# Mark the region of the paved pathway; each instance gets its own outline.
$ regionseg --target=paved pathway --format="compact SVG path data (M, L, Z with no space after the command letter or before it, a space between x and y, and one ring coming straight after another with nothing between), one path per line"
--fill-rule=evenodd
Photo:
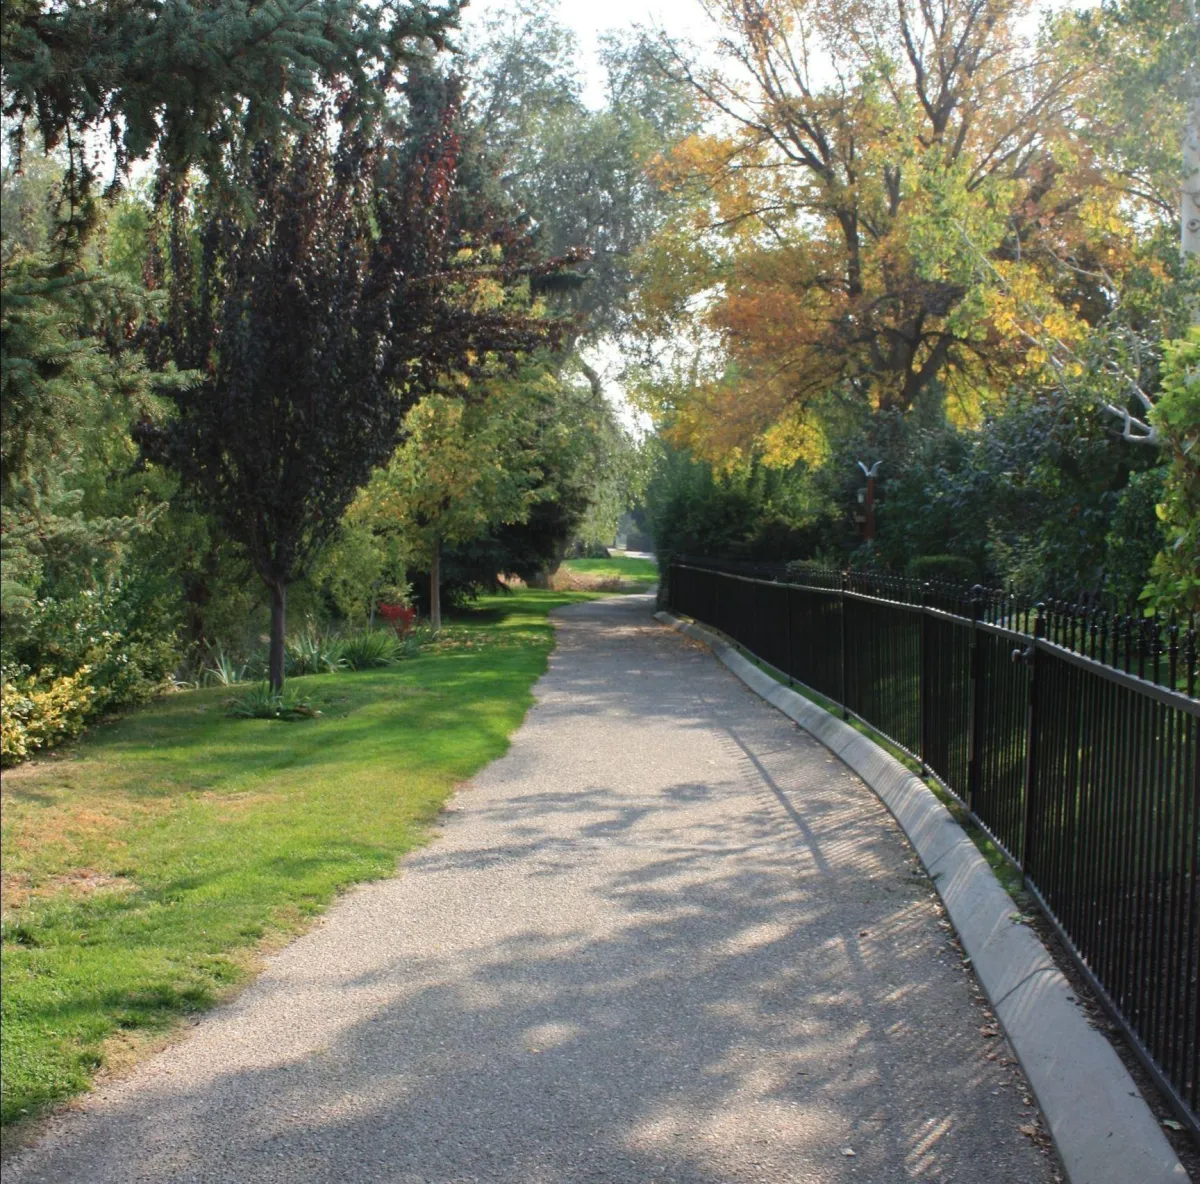
M899 831L869 791L822 748L746 690L704 650L651 621L648 596L579 605L562 613L559 648L512 750L455 798L438 840L406 862L400 877L352 892L231 1005L209 1015L188 1038L90 1099L6 1172L6 1183L346 1182L480 1184L962 1181L966 1184L1037 1184L1050 1178L1049 1162L1017 1128L1029 1119L1001 1041L980 1034L986 1020Z

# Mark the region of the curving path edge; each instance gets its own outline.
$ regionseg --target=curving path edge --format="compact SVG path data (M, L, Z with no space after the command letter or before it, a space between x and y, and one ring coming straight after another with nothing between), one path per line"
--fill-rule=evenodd
M662 623L706 645L748 687L825 745L875 792L900 825L936 885L951 920L1034 1091L1071 1184L1181 1184L1189 1178L1129 1074L1107 1039L1088 1023L1067 980L1038 936L1015 919L1013 902L967 834L919 777L857 730L773 678L712 631L661 611L654 615Z

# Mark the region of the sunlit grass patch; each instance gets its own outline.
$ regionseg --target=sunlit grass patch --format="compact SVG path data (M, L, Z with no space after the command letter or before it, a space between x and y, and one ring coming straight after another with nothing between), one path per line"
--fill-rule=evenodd
M185 1015L210 1005L252 973L256 951L298 931L343 888L393 872L398 857L424 839L429 822L456 785L502 753L530 703L532 684L544 669L553 638L547 611L589 595L526 590L484 600L397 666L292 679L287 685L321 712L297 722L227 717L228 688L219 686L173 695L99 728L76 747L8 771L3 778L3 1121L7 1125L85 1087L113 1049L126 1061L132 1045L168 1031Z
M564 561L555 577L568 586L585 588L593 587L611 591L635 592L649 590L658 580L657 564L652 560L642 558L615 557L603 559L576 559Z

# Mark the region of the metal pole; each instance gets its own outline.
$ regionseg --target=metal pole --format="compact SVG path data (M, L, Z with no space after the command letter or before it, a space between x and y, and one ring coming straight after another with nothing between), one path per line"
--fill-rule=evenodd
M786 627L786 671L789 686L794 686L793 668L794 664L793 655L792 626L792 588L784 583L784 604Z
M841 576L839 597L840 639L840 695L839 699L842 710L842 718L847 720L849 715L847 703L847 647L846 604L847 576L844 571Z
M1039 603L1036 607L1037 614L1034 624L1034 640L1023 653L1017 652L1029 666L1026 721L1026 744L1024 790L1025 794L1021 833L1020 865L1025 881L1029 880L1030 846L1034 815L1034 800L1036 791L1039 729L1038 708L1038 673L1040 662L1040 652L1037 642L1045 637L1045 620L1044 605Z
M920 592L920 614L918 680L918 726L920 771L923 776L928 772L927 750L928 746L928 731L930 715L928 702L929 668L929 616L926 610L929 598L930 586L929 582L923 582ZM868 510L868 522L870 519L870 510Z
M971 591L971 625L969 659L969 686L966 803L968 810L974 811L980 779L980 747L982 727L981 696L982 692L982 649L980 645L978 626L982 616L983 598L983 587L976 584Z

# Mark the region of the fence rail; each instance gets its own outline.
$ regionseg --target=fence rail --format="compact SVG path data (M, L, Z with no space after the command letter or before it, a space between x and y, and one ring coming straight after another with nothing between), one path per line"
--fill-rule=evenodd
M1112 616L1086 606L1022 605L1004 594L959 590L892 577L778 569L733 570L730 565L688 560L671 563L666 590L671 610L713 626L787 677L815 691L876 729L932 773L1023 873L1026 886L1193 1136L1200 1138L1200 711L1195 628Z

